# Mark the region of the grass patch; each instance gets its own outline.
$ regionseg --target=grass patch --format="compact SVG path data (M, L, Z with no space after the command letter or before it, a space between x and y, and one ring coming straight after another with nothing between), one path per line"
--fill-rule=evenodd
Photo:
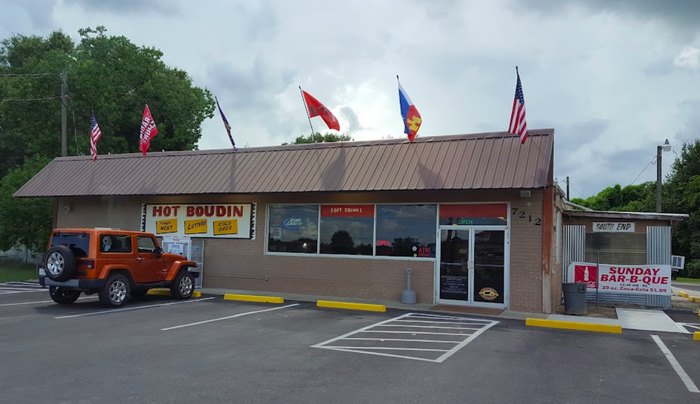
M38 278L38 277L35 265L21 262L0 260L0 282L15 281L24 281Z
M700 284L700 278L692 278L682 277L678 277L673 281L681 283L687 283Z

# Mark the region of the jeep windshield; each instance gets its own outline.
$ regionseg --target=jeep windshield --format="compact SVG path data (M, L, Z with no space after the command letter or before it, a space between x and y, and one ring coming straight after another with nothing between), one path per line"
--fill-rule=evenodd
M86 257L88 253L90 238L89 234L85 233L54 233L51 242L50 249L58 245L64 245L70 248L76 257Z

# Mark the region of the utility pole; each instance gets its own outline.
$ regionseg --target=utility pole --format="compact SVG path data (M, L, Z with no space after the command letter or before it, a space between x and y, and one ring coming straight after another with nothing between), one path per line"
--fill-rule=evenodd
M569 177L568 175L566 178L566 196L567 200L570 200Z
M662 151L671 151L671 146L667 138L663 145L657 145L657 152L656 160L657 170L656 193L656 212L662 212Z
M60 75L61 81L61 120L62 118L61 126L61 148L62 156L67 156L67 97L67 75L66 71L62 71Z

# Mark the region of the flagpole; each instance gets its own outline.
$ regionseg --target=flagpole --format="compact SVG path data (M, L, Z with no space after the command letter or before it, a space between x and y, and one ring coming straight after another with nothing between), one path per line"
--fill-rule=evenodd
M311 134L312 138L314 134L315 133L313 128L311 120L309 114L308 107L306 103L306 100L303 94L303 90L302 90L301 86L299 86L300 94L302 98L303 103L307 114L307 118L308 118L311 130Z

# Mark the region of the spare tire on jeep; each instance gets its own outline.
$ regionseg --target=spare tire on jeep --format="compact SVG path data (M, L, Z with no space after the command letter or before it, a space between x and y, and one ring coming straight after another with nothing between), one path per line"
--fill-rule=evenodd
M49 250L44 259L44 266L46 274L49 278L55 281L60 281L68 279L72 276L75 270L76 264L75 256L68 246L62 245L57 245Z

